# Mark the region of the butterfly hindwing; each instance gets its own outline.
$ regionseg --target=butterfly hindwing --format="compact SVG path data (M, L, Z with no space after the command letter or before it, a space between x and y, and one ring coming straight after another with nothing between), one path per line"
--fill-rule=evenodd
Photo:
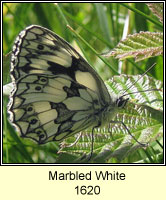
M89 127L99 126L101 120L102 113L110 101L110 97L106 88L102 80L97 74L75 49L70 46L67 42L49 30L40 26L32 25L21 32L16 39L13 49L11 63L11 75L14 85L14 89L11 95L11 99L9 105L9 111L11 115L11 120L20 131L22 136L31 138L39 143L45 143L53 140L58 141L63 139L75 133L77 133Z
M31 74L24 77L18 81L18 90L15 91L14 97L15 101L13 103L11 108L13 115L13 121L19 128L23 137L29 137L34 139L40 143L45 143L52 140L60 140L68 136L88 127L93 125L94 121L95 112L97 112L101 107L98 97L91 89L89 89L82 85L72 81L59 75L53 77L51 76L49 77L42 75Z

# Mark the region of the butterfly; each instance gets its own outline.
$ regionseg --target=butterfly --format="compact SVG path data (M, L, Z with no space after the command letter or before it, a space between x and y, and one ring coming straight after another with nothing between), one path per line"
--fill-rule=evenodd
M91 127L93 132L94 128L102 126L113 120L118 110L124 107L128 101L128 98L110 96L110 95L103 81L92 67L87 62L69 43L53 32L43 27L36 25L31 25L20 32L14 43L11 59L11 69L10 73L14 88L11 94L8 109L10 116L10 120L19 131L22 137L30 138L40 144L44 144L53 141L60 141L72 135Z

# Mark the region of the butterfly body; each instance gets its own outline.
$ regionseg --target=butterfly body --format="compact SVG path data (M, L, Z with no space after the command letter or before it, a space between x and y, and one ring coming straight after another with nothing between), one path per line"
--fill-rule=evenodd
M102 80L95 71L82 57L82 56L65 41L54 33L47 29L36 25L32 25L23 30L16 39L13 49L11 61L11 77L14 85L9 104L9 108L10 118L12 122L21 133L22 137L30 138L41 144L51 141L59 141L74 134L91 127L97 127L106 124L114 117L118 110L126 104L127 100L116 98L115 99L109 95L108 91Z

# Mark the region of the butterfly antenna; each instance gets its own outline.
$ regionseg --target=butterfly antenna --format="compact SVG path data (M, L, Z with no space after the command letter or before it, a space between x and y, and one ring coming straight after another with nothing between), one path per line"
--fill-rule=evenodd
M131 87L134 87L132 86L136 84L135 83L136 83L142 78L143 78L144 75L148 73L146 72L148 72L157 64L155 63L150 67L148 68L150 69L148 69L142 74L140 79L138 79L135 81L134 82L132 85L127 88L123 93L123 94L127 92ZM129 95L127 94L125 95L121 95L124 96ZM132 94L133 94L133 93L132 92Z
M133 92L129 93L126 94L121 96L122 97L133 94L137 93L146 92L151 91L149 92L154 91L162 91L160 89L156 89L154 88L155 89L150 89L146 90Z

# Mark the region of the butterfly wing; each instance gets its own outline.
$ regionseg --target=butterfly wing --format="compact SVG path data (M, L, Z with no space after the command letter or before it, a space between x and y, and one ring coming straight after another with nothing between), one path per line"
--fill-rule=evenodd
M27 137L31 138L35 140L39 143L45 143L49 141L56 140L61 140L66 137L70 135L78 132L91 126L95 123L95 114L101 107L101 105L96 103L100 101L99 100L97 94L90 89L69 79L65 78L60 75L53 76L45 75L31 74L33 75L28 75L22 78L18 81L18 89L15 91L13 103L11 107L13 118L13 123L17 125L20 130L23 137Z
M11 73L15 81L16 81L23 76L27 74L31 74L35 73L40 74L47 74L54 75L61 74L70 76L71 79L89 88L98 93L101 100L104 104L110 101L110 96L102 80L95 71L82 57L73 47L60 37L51 31L45 28L35 25L33 25L28 27L20 33L16 40L14 45L11 63Z
M45 143L54 140L60 140L70 135L78 132L91 126L96 126L96 117L103 107L109 103L110 97L106 88L103 82L97 74L81 56L65 41L54 33L47 29L39 26L33 25L22 31L17 38L13 49L11 63L11 76L15 86L11 96L11 99L9 105L9 111L11 115L11 120L20 131L23 137L29 137L35 140L39 143Z

